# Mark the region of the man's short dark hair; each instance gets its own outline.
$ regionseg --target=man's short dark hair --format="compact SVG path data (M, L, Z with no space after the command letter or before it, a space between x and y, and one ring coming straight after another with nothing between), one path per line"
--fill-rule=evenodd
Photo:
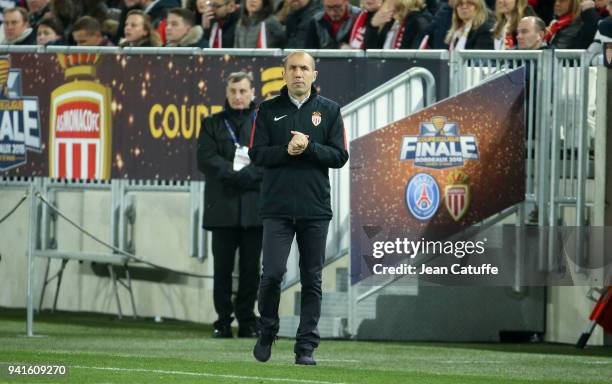
M63 37L64 35L64 28L62 23L57 17L51 16L47 16L40 20L38 24L38 28L42 25L46 26L54 31L58 36Z
M72 30L73 32L82 30L86 31L91 35L98 33L102 33L101 25L98 20L92 17L88 16L83 16L76 21L73 26Z
M187 24L191 26L195 26L195 13L189 9L177 7L176 8L169 9L168 14L173 14L177 16L182 18L185 22Z
M21 14L22 18L22 20L29 24L29 15L28 11L24 8L20 7L15 7L13 8L8 8L3 10L3 15L5 16L9 13L17 12Z
M254 80L252 74L249 72L240 71L238 72L234 72L230 74L227 78L227 84L239 82L245 79L249 81L251 88L254 88Z

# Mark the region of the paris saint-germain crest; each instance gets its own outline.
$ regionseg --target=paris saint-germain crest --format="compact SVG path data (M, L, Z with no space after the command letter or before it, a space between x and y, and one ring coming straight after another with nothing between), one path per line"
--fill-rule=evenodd
M429 220L437 211L440 201L440 193L439 188L434 178L430 175L426 173L416 173L410 180L407 186L405 195L408 208L411 214L416 218L420 220Z

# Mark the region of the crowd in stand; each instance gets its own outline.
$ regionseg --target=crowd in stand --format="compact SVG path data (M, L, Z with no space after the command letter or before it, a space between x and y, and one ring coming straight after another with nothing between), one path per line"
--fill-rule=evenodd
M494 50L556 48L561 49L585 49L612 40L612 0L362 0L358 7L347 0L240 0L152 0L82 0L78 1L56 0L16 0L0 2L1 15L0 44L17 45L67 45L141 47L262 48L333 49L488 49Z

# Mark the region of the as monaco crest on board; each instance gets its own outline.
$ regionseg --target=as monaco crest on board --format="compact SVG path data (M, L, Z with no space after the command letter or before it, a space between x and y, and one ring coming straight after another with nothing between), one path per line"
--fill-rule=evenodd
M312 122L315 127L319 125L321 123L322 119L321 113L316 111L312 113Z
M51 177L75 179L110 179L111 157L111 141L110 89L95 81L96 73L95 67L100 58L100 54L58 54L58 61L65 71L66 78L74 79L55 89L51 95L49 151Z
M452 172L448 177L448 183L445 188L445 204L448 211L452 218L456 221L461 220L468 210L470 201L470 189L468 183L469 176L465 173L457 170Z

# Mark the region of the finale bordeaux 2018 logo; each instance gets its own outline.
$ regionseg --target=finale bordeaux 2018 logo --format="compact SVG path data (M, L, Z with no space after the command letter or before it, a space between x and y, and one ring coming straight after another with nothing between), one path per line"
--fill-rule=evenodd
M40 121L37 97L22 96L21 81L21 70L10 70L10 61L8 57L0 57L0 171L5 171L26 164L28 151L42 152Z
M416 167L428 168L436 170L463 166L465 160L478 160L479 156L477 143L475 137L470 135L460 136L458 123L448 123L446 117L436 116L429 122L421 122L418 136L404 136L402 142L400 160L413 160ZM437 211L440 201L440 189L434 177L427 173L416 173L409 181L406 190L405 197L407 206L411 214L419 220L429 220ZM456 221L461 220L469 208L470 197L469 178L464 172L456 170L449 175L448 182L444 192L445 205L452 218Z
M78 54L58 54L58 60L65 72L65 77L72 80L54 90L51 95L50 106L49 164L51 177L74 179L110 179L111 167L111 92L109 88L95 81L96 73L96 65L100 58L100 54L86 53Z

